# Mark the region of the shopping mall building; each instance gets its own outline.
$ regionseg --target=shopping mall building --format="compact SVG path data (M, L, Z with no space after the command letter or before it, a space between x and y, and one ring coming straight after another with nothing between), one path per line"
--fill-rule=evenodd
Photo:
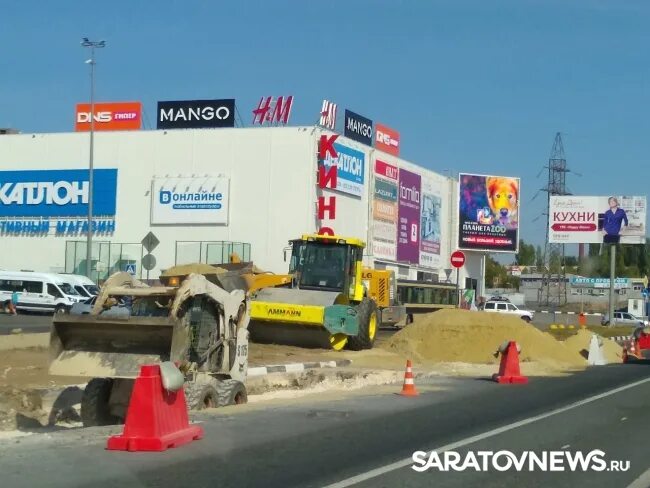
M319 127L282 127L95 132L94 152L94 227L93 272L99 280L116 270L126 270L146 278L141 259L147 253L140 242L151 231L157 239L150 277L155 279L164 268L190 262L224 263L231 251L271 272L286 272L283 251L290 239L322 229L342 235L362 238L368 243L365 258L368 265L393 268L401 278L444 280L456 239L456 181L367 145L359 143ZM89 133L85 132L0 135L0 268L85 273L88 188ZM479 259L469 258L466 269L477 268Z

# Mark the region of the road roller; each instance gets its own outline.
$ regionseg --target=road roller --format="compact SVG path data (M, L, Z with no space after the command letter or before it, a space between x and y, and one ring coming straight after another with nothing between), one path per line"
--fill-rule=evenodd
M362 261L365 244L361 239L327 235L306 234L289 242L289 248L285 252L291 250L289 269L290 282L280 286L262 288L251 294L251 321L249 328L253 342L271 343L340 350L346 348L354 350L368 349L373 347L379 323L377 303L369 294L364 282L364 273Z

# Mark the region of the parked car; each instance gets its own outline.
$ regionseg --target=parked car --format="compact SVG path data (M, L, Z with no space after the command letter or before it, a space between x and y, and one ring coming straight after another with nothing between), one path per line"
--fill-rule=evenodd
M616 311L618 312L614 312L614 325L627 326L631 325L634 326L643 326L648 325L648 321L638 317L626 312L620 312ZM601 325L605 326L609 326L610 324L609 314L604 314L601 319Z
M534 317L534 312L526 310L520 309L516 306L508 301L500 301L491 299L485 303L483 310L487 312L496 313L494 312L517 315L523 320L527 322L531 322Z
M93 306L96 300L96 296L92 296L94 297L88 298L82 302L78 302L72 305L69 312L70 314L77 315L90 314Z

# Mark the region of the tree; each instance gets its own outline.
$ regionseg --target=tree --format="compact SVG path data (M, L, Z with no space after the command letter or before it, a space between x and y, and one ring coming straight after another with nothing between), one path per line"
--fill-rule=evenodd
M538 272L540 272L544 265L544 258L542 249L540 245L538 245L536 249L535 258L535 263L538 269Z
M519 243L519 252L515 256L515 263L520 266L530 266L535 264L535 249L534 245L530 244L526 244L522 238Z

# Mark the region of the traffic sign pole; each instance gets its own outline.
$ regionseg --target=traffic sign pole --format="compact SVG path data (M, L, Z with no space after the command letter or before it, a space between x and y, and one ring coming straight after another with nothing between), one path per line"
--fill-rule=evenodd
M451 265L457 270L456 275L456 293L457 301L456 308L460 308L460 268L465 265L466 258L464 253L460 250L456 250L451 254L450 259Z
M457 304L456 308L460 308L460 294L459 279L460 269L458 266L456 269L457 273L456 274L456 288Z

